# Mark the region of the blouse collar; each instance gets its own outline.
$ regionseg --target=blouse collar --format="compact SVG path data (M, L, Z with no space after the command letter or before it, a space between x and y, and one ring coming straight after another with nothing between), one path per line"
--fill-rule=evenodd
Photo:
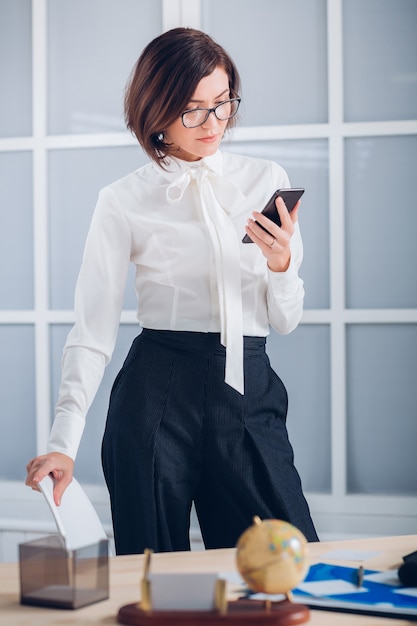
M223 154L219 149L214 154L203 158L197 161L187 161L171 156L166 158L164 167L162 168L154 162L154 164L160 174L171 183L187 171L204 168L223 177Z

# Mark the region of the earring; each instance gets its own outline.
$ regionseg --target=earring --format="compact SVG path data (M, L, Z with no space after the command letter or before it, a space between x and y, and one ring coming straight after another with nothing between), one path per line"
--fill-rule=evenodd
M161 132L157 135L157 138L159 142L163 142L164 140L164 134L165 133Z

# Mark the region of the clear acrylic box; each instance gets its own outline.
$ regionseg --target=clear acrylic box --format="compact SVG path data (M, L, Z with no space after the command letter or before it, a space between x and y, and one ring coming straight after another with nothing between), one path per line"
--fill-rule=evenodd
M75 609L107 599L109 595L109 549L108 540L102 540L95 544L72 550L66 549L63 538L59 535L52 535L25 543L19 545L19 557L21 604L42 606L67 609Z

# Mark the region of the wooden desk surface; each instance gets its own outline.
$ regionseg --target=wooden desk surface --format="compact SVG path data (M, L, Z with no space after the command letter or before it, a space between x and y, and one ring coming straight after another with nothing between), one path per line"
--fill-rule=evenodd
M139 600L139 582L142 574L143 554L110 558L110 599L75 611L22 606L19 603L19 576L17 563L0 564L0 623L9 626L62 626L99 624L108 625L116 624L116 617L119 607ZM335 549L345 549L378 552L375 556L365 561L365 567L380 569L397 569L402 561L402 556L417 549L417 535L400 536L343 541L325 542L309 545L309 551L311 564L320 560L356 567L355 561L324 560L321 556ZM231 571L235 569L234 559L235 549L224 549L198 552L155 554L152 559L152 572L210 572ZM311 610L310 624L314 626L334 625L341 626L380 626L384 623L388 626L397 626L416 623L404 620Z

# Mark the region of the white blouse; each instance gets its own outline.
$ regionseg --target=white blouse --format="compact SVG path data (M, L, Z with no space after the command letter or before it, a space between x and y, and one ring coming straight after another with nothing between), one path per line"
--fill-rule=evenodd
M275 189L291 186L285 171L274 162L219 151L214 155L193 163L171 158L166 169L150 163L101 190L91 223L75 294L75 324L67 337L62 360L62 376L55 418L48 444L48 451L59 451L75 458L84 428L86 415L102 379L105 367L111 359L117 336L129 263L134 263L136 270L137 318L142 328L207 332L219 332L226 349L226 382L243 394L242 336L267 336L270 325L282 335L291 332L298 324L302 314L304 293L303 282L297 274L304 254L298 223L291 241L291 262L286 272L278 273L269 270L264 257L256 244L242 244L247 219L254 210L261 210Z

